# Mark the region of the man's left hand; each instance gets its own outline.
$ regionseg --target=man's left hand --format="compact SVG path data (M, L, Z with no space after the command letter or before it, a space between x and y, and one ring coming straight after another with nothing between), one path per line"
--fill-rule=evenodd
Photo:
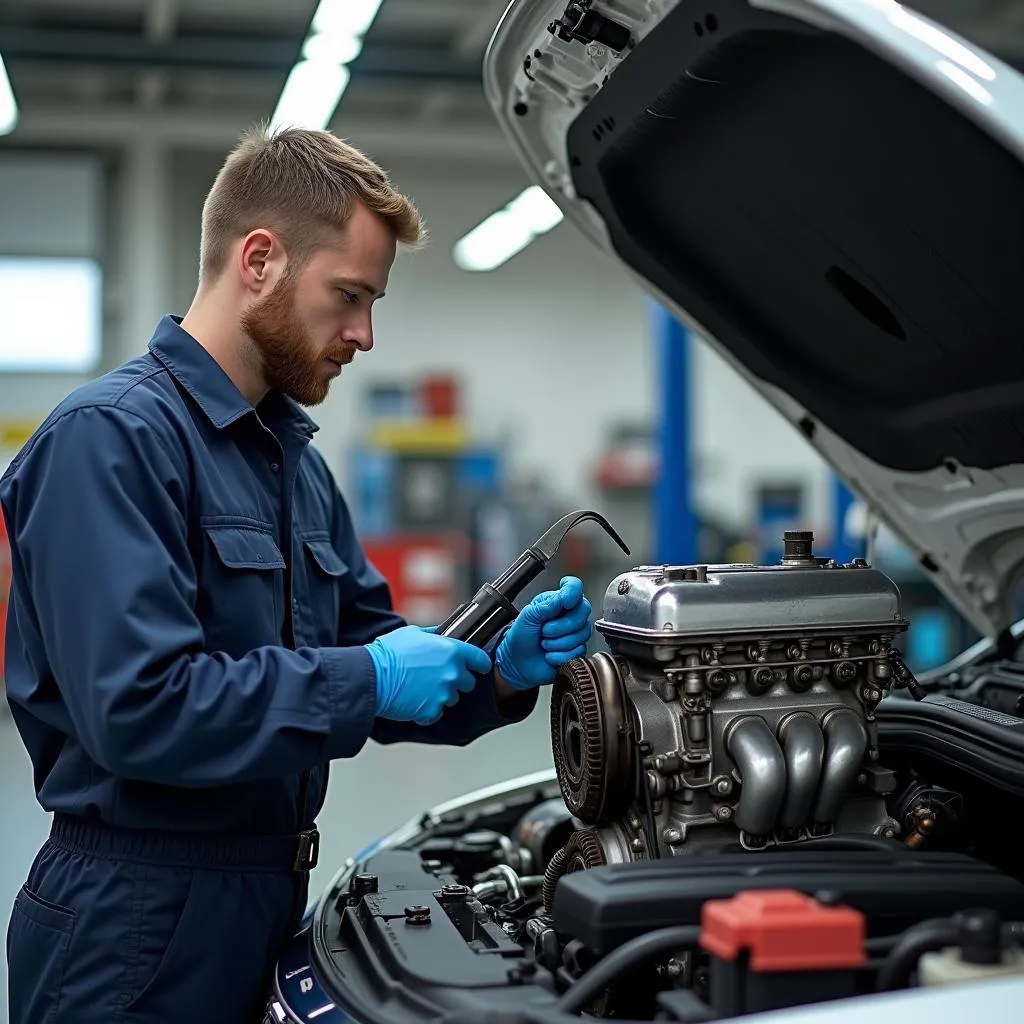
M583 583L576 577L564 577L558 591L548 591L537 596L521 611L501 642L495 655L495 664L499 678L514 690L526 690L554 683L558 667L575 658L583 656L592 631L591 616L592 606L583 593Z

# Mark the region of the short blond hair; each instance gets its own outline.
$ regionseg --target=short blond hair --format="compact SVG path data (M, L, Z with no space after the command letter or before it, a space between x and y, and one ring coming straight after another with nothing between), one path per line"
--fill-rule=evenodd
M412 200L393 189L388 174L371 159L330 132L287 127L272 133L264 122L246 131L226 160L204 202L200 258L200 281L208 281L220 276L227 264L231 245L257 227L269 228L279 236L291 263L300 266L329 239L329 232L343 230L359 201L386 222L400 246L417 249L425 240L425 226Z

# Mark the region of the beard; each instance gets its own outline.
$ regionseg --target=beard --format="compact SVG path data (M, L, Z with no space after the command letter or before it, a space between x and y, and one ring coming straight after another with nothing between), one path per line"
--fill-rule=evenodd
M297 281L286 273L270 293L242 313L241 326L253 343L263 378L268 387L287 395L302 406L310 407L322 404L329 392L331 378L325 374L323 363L328 359L343 365L350 363L354 355L352 349L337 342L325 349L317 351L309 333L302 327L296 305Z

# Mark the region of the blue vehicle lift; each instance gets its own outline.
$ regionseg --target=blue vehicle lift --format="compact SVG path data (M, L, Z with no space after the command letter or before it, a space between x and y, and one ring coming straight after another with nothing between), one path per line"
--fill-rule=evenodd
M654 366L658 390L657 432L659 445L659 473L655 496L655 560L660 564L692 564L698 561L698 522L692 506L692 433L690 391L692 333L659 303L651 303L651 322L656 351Z

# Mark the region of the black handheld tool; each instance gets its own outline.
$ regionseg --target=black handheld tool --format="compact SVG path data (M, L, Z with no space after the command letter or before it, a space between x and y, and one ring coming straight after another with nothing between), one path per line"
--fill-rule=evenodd
M567 533L581 522L590 520L598 523L628 556L630 551L604 517L594 511L577 511L564 516L547 531L493 582L485 583L469 601L461 606L436 630L437 634L448 636L482 647L504 627L514 621L519 612L512 602L547 566L558 550Z

